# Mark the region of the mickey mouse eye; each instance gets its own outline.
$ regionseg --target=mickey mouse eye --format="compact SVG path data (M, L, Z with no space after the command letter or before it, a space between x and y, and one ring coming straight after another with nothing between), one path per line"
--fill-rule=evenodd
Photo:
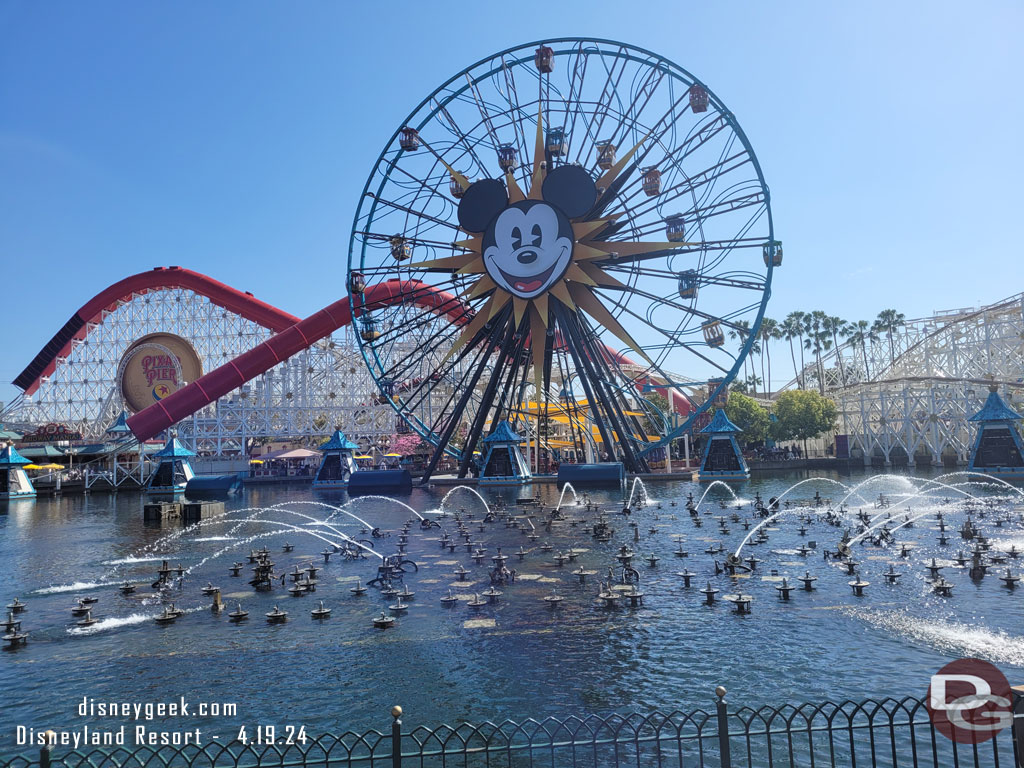
M512 245L513 249L517 250L522 247L522 240L523 238L521 229L517 226L512 228L511 234L512 240Z
M531 234L533 238L533 242L530 244L534 247L540 247L542 243L542 232L541 228L539 224L534 224L531 230Z

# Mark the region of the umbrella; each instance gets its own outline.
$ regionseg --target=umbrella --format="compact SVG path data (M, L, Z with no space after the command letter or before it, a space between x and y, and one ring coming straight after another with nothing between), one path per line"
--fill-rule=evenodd
M354 458L358 460L372 459L373 457L369 455L356 455Z
M27 464L22 466L23 469L28 470L41 470L42 468L41 466L34 464Z
M386 457L401 457L402 455L403 454L393 453L388 453L383 455Z
M61 470L65 468L64 465L53 463L49 463L40 467L41 469L54 470Z
M262 460L256 459L252 459L251 461L250 459L250 464L260 464L260 465L264 463Z

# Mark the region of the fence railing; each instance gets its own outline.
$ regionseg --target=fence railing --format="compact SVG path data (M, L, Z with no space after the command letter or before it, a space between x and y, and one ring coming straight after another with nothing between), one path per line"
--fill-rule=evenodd
M1 762L1 768L97 768L199 766L206 768L303 768L307 766L411 767L581 768L835 768L1024 768L1024 699L1016 688L1013 725L981 744L954 743L934 727L924 700L911 697L854 702L730 708L721 686L709 711L551 718L403 729L401 707L393 707L390 729L319 736L299 744L292 734L278 733L274 744L208 743L202 746L63 750L51 746Z

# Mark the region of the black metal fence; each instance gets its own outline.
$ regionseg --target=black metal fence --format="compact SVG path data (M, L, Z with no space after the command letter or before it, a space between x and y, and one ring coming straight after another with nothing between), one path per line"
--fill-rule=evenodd
M934 729L924 700L911 698L771 707L729 709L723 688L717 689L718 698L709 711L553 718L403 730L400 707L393 710L390 732L374 730L323 736L300 743L250 744L231 743L177 748L117 748L62 751L58 746L0 762L1 768L96 768L198 766L205 768L276 768L316 766L460 767L531 768L648 768L877 768L1024 768L1024 698L1015 694L1014 725L979 745L955 743ZM276 733L279 742L295 734Z

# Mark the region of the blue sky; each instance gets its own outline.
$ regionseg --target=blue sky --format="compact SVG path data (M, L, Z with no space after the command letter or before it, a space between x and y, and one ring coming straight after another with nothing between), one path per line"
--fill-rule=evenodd
M786 248L768 315L820 308L848 319L870 319L889 306L916 318L940 309L992 302L1019 291L1018 180L1024 177L1021 135L1024 7L1020 2L702 2L343 3L339 2L46 2L0 1L0 250L3 304L13 335L0 339L0 401L15 395L9 383L74 310L103 288L122 277L160 265L182 265L206 273L302 317L342 296L351 218L364 180L386 140L418 101L462 67L505 47L548 36L607 36L654 50L704 79L734 112L754 146L772 191L776 229Z

